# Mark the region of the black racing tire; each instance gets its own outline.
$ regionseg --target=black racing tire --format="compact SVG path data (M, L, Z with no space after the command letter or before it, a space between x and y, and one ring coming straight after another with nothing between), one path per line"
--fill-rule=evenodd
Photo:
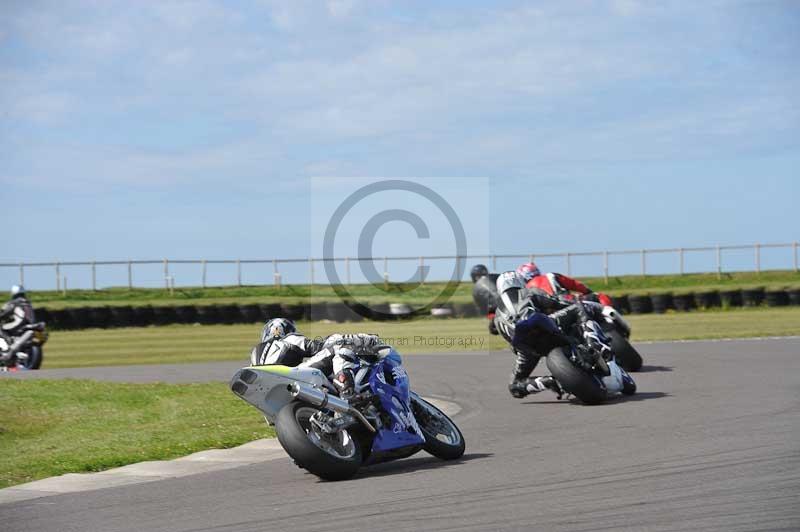
M29 370L38 370L41 366L43 358L43 353L42 349L40 345L31 345L28 359L23 363L18 361L18 367Z
M465 440L460 430L448 416L434 405L417 396L412 396L412 408L416 419L426 441L422 448L428 453L443 460L454 460L459 458L465 453ZM450 442L441 440L437 436L443 435L442 429L449 432ZM437 423L441 426L436 428Z
M346 458L335 456L313 443L308 430L310 426L308 419L317 409L309 404L298 401L294 401L282 407L276 419L276 433L279 441L284 449L298 466L323 479L333 481L349 479L358 471L362 463L362 451L357 438L349 438L352 445L352 455ZM342 431L342 435L348 432Z
M612 349L614 353L616 361L622 368L631 373L640 371L643 363L643 359L639 353L619 331L613 329L606 332L607 336L611 339Z
M565 391L575 396L585 404L594 405L604 402L607 397L607 390L596 377L577 367L571 362L565 353L563 347L557 347L548 354L546 362L548 369L552 375Z

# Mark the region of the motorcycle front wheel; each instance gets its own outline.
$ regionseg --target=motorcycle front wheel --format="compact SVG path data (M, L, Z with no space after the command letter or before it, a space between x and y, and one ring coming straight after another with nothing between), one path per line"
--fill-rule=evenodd
M605 332L611 340L611 346L615 356L616 362L624 369L629 372L637 372L641 369L643 362L641 355L637 351L623 335L618 331L614 329Z
M607 397L606 389L599 378L574 365L565 353L563 347L557 347L548 354L546 364L551 374L565 391L573 395L586 404L593 405L602 403Z
M282 408L278 414L275 424L278 439L284 449L298 466L325 480L344 480L354 476L362 463L362 452L358 442L346 429L333 434L324 434L310 420L319 410L301 401L293 401Z
M435 457L445 460L452 460L460 458L465 453L465 443L462 433L450 418L435 406L414 394L412 398L412 410L425 439L424 450Z

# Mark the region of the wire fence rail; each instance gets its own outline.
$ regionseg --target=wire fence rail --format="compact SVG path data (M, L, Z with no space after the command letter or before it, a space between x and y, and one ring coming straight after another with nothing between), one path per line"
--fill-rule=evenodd
M789 249L783 269L798 271L798 241L788 243L761 243L737 245L721 245L697 247L658 248L572 252L512 254L401 256L369 257L238 259L192 259L112 260L34 262L21 261L0 263L0 269L18 268L19 284L25 284L26 270L37 268L53 268L56 291L66 291L68 279L61 271L66 267L88 267L91 272L91 290L97 290L97 268L113 266L127 266L127 285L129 289L135 288L135 267L145 265L162 265L165 289L174 289L175 279L169 267L173 265L200 265L200 286L207 287L207 269L209 265L236 265L235 279L231 281L237 286L242 286L242 264L272 266L272 284L279 287L282 282L281 265L306 263L308 284L315 284L318 279L315 272L317 266L326 262L341 263L345 267L345 284L351 284L351 263L372 263L383 261L383 280L388 282L390 277L390 263L399 262L418 261L419 266L415 280L423 284L428 280L426 266L436 261L452 261L457 266L463 261L488 261L492 270L497 271L497 260L515 259L532 261L545 258L562 259L566 275L572 275L572 259L580 257L596 257L600 259L597 272L607 281L611 274L610 259L614 257L638 255L640 259L640 275L648 276L648 258L655 256L674 255L675 269L667 273L686 273L685 263L687 255L699 253L714 253L713 265L700 273L716 273L720 277L724 270L724 252L752 250L752 269L746 271L762 272L762 251L766 249ZM212 286L224 286L218 283Z

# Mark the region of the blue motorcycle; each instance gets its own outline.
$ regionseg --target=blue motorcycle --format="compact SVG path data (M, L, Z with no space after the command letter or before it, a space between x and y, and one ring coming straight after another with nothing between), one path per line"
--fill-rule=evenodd
M352 477L361 466L408 457L422 450L444 460L452 460L463 456L465 445L463 435L450 418L438 408L410 390L408 377L398 353L385 346L385 352L359 356L359 366L355 371L355 395L348 401L336 395L336 389L322 372L313 368L274 365L245 367L235 373L229 385L235 394L261 411L268 422L275 427L279 442L298 466L325 480L342 480Z

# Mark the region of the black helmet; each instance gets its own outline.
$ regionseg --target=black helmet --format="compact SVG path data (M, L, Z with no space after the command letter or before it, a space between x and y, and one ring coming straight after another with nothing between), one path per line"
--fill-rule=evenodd
M482 264L478 264L473 266L470 273L471 278L473 283L477 281L480 278L489 274L488 268Z

